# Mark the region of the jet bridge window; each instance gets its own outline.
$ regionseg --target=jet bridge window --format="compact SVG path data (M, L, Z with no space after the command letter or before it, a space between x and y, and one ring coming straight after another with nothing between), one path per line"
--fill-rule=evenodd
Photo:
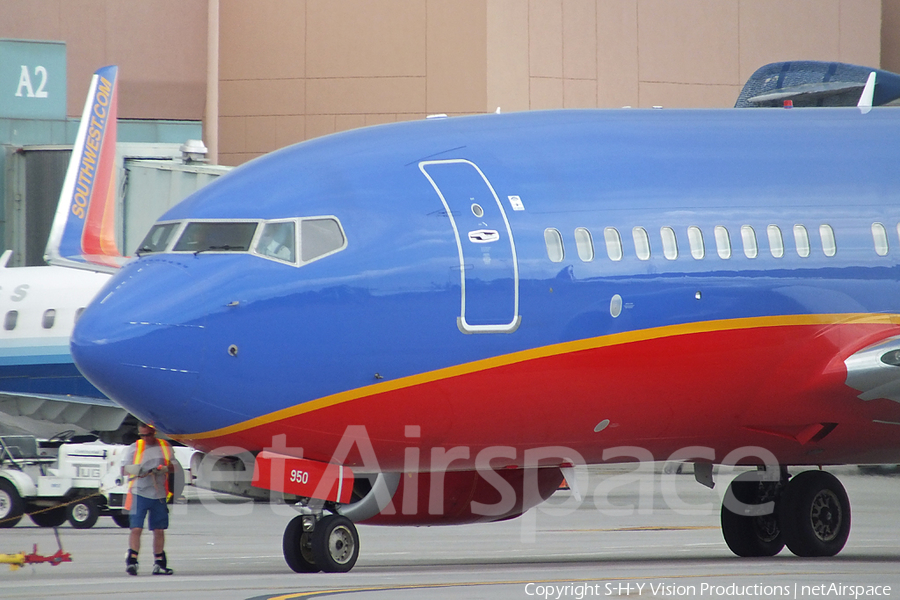
M810 256L810 244L808 231L805 226L797 224L799 225L794 225L793 230L794 238L797 252L799 256L804 258Z
M887 233L885 226L879 222L872 223L871 229L874 241L875 251L878 256L887 256L889 249L889 245ZM900 232L900 226L898 226L898 232Z
M254 222L194 222L188 224L173 250L177 251L200 252L248 252L258 224Z
M564 259L564 249L562 237L559 231L554 228L547 228L544 232L544 239L548 257L552 262L559 263Z
M42 327L45 329L50 329L54 326L56 315L56 309L48 309L43 313L42 320Z
M300 221L300 257L302 262L308 262L340 250L346 245L343 231L340 224L335 217L317 218L304 219Z
M167 248L171 240L173 235L180 223L169 223L157 224L152 227L137 249L138 254L161 252Z
M18 317L18 311L14 310L11 310L6 313L4 321L4 329L8 331L12 331L16 328Z
M824 254L828 257L833 257L836 253L836 243L833 229L830 225L824 224L819 226L820 237Z
M256 246L256 252L264 256L275 259L294 263L295 259L295 221L288 221L286 222L280 222L266 223L263 228L262 233Z

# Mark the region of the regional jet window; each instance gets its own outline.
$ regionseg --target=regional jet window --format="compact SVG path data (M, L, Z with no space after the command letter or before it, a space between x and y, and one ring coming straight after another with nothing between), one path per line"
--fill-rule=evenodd
M780 258L784 256L784 246L782 233L780 229L777 225L769 225L767 228L767 234L770 250L773 257Z
M256 252L264 256L275 259L295 263L295 221L288 221L286 222L277 222L265 224L261 235L256 245Z
M334 218L317 218L313 219L303 219L300 223L300 253L302 262L307 262L317 259L341 249L345 246L345 237L339 222Z
M691 254L697 260L703 259L705 255L705 249L701 230L695 226L690 226L687 230L689 243Z
M55 309L49 309L44 312L42 319L42 327L45 329L51 329L55 322L56 313Z
M745 256L749 258L756 258L758 254L758 249L756 235L752 227L748 225L741 226L741 234Z
M173 249L174 251L203 252L248 252L258 224L254 222L194 222L188 224L180 238Z
M670 260L674 260L678 258L677 239L674 230L670 227L662 227L660 230L661 239L663 247L663 252L666 259Z
M831 257L835 256L836 252L836 243L833 229L830 225L824 224L819 226L819 230L823 251L826 256Z
M714 228L715 240L716 240L717 252L720 258L725 259L729 259L731 256L731 245L729 233L724 226L717 226Z
M876 254L880 256L885 256L888 254L889 248L888 238L886 230L883 224L879 222L874 222L871 227ZM898 231L900 231L900 226L898 226Z
M616 261L620 261L623 256L623 250L621 238L617 230L611 226L604 229L604 236L608 255L611 260Z
M150 230L147 235L138 247L137 252L138 255L149 253L162 252L167 248L174 232L179 227L180 223L174 223L156 224Z
M647 231L641 227L634 227L632 232L635 246L636 255L641 260L649 260L651 253L649 237Z
M807 229L802 225L794 225L793 230L794 238L797 252L800 257L808 257L810 253L810 243Z
M80 318L86 307L80 307L75 311L74 320L76 322L77 322L79 318Z
M6 313L4 321L4 329L8 331L14 330L16 328L18 315L18 311L11 310Z
M564 259L564 249L562 237L559 231L553 228L547 228L544 232L544 237L547 253L549 258L552 262L559 263Z

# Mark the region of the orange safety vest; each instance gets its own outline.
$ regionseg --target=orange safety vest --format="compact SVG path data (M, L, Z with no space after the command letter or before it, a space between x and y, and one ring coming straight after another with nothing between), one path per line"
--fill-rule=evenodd
M171 462L171 447L165 440L157 439L163 454L164 460L164 464L167 468ZM133 464L137 465L141 464L145 446L145 439L139 439L136 443L136 449L134 457ZM132 489L136 477L131 477L129 484L124 507L125 510L130 510L133 498ZM166 496L166 501L169 502L173 495L169 488L168 472L165 480Z

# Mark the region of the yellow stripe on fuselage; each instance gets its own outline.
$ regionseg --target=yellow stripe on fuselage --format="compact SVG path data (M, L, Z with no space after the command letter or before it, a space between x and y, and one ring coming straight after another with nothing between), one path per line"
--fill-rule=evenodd
M468 374L527 361L611 346L691 334L744 329L792 326L864 324L900 325L900 315L875 313L849 313L839 314L768 316L698 322L631 331L546 346L494 357L383 382L334 394L264 415L226 427L202 433L170 436L175 439L201 440L223 436L354 400Z

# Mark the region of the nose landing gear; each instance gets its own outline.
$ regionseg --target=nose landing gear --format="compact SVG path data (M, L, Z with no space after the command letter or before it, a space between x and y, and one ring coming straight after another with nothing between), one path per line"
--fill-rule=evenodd
M782 473L781 480L776 482L760 481L756 473L745 473L735 479L729 487L721 512L723 535L729 548L738 556L774 556L786 545L795 555L803 557L823 557L837 555L845 544L850 530L850 503L844 488L833 475L822 471L805 471L788 480L786 472Z
M335 514L325 515L320 514L302 514L296 517L288 524L283 537L283 550L285 561L292 570L298 573L327 572L346 572L351 570L357 561L359 553L359 537L355 526L351 520L341 515Z

